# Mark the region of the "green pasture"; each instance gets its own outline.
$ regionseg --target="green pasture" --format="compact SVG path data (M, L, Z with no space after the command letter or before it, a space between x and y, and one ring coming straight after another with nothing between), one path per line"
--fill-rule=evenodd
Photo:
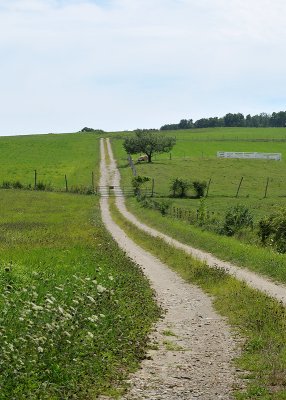
M154 300L152 291L142 273L125 255L102 226L97 197L62 193L47 193L31 191L0 190L0 217L0 346L1 350L0 367L0 399L50 399L95 399L101 394L114 395L125 389L123 381L144 356L147 335L159 312Z
M207 203L211 211L222 212L227 208L238 203L243 203L255 209L255 213L259 216L269 212L275 205L285 205L286 187L286 142L278 142L271 140L286 137L286 129L266 128L261 129L255 128L218 128L216 129L208 129L185 131L178 131L168 132L169 135L176 136L177 142L171 153L163 153L154 156L152 164L144 163L136 163L137 155L133 156L138 175L143 175L155 180L155 197L168 197L170 193L170 187L172 179L181 178L193 181L198 180L210 182L209 192ZM241 151L282 153L282 161L264 160L227 159L217 159L217 151ZM126 155L122 146L123 140L113 138L112 142L124 185L130 185L132 177L130 169L126 160ZM195 209L199 206L199 200L188 198L190 199L172 199L174 206ZM239 193L236 199L237 190L242 177L243 179ZM269 141L254 141L260 138L269 139ZM250 135L252 142L243 140ZM264 199L267 181L268 180L267 195ZM225 140L216 140L223 135ZM190 191L188 195L193 196L194 192Z
M91 186L91 176L99 161L98 136L94 134L82 133L76 133L74 134L62 134L58 135L54 134L10 137L0 137L0 184L4 181L19 181L25 185L34 185L34 170L37 170L37 179L57 189L65 189L65 174L67 177L69 186Z

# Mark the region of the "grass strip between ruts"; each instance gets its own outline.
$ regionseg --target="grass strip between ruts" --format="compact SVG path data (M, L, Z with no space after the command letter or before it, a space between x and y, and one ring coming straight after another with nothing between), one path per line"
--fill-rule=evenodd
M225 273L223 269L211 269L205 264L194 259L182 251L174 248L165 243L162 239L152 237L137 228L122 216L115 206L113 198L110 202L113 218L136 243L157 257L177 272L186 280L201 287L204 291L213 296L214 305L218 312L227 318L230 325L245 339L240 356L236 360L236 364L240 369L247 371L243 376L246 383L246 389L234 391L236 398L240 400L245 399L278 400L286 399L286 315L285 308L277 301L256 290L250 288L244 283L239 281Z

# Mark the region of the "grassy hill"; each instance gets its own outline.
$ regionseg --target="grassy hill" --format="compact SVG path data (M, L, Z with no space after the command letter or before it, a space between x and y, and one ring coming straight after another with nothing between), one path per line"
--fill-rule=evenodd
M149 283L138 268L126 257L103 227L100 216L98 197L68 193L0 189L0 344L1 351L0 364L0 399L56 399L60 400L69 398L94 399L100 394L114 395L124 390L124 380L144 356L148 331L160 314ZM74 184L89 184L92 169L98 175L98 138L91 134L71 134L0 138L1 158L1 179L19 180L24 183L33 182L33 169L37 168L42 179L62 189L62 177L66 172Z
M98 140L98 135L87 133L75 133L73 134L57 134L5 137L0 137L0 185L2 181L19 181L25 185L29 184L34 185L34 170L37 170L38 180L52 186L57 189L65 189L65 181L64 176L67 175L69 186L78 185L88 186L91 185L91 173L97 168L99 151Z

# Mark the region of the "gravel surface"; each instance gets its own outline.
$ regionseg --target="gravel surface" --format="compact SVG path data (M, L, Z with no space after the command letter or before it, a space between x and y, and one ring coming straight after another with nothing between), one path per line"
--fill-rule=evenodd
M233 388L241 384L232 361L237 352L239 341L231 331L225 320L214 311L211 298L205 294L198 288L185 282L175 273L153 256L135 244L111 218L108 205L108 190L102 189L101 203L102 218L105 225L119 245L144 271L156 293L158 301L165 311L164 317L156 325L151 337L152 346L138 371L130 377L130 389L123 399L128 400L139 400L143 399L156 400L185 400L200 399L204 400L225 399L232 399ZM111 163L107 166L105 158L104 143L101 138L101 175L100 186L113 185L119 185L119 174L113 158L109 141L107 141ZM117 201L121 209L123 203L121 196ZM102 400L108 397L101 397Z

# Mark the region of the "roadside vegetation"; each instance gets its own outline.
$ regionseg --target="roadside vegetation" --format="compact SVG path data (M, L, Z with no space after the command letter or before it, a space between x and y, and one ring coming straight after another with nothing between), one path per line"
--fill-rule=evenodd
M81 398L88 399L100 393L117 394L116 388L144 356L146 337L153 322L159 315L149 284L140 271L120 250L102 226L97 205L94 198L65 194L18 192L0 192L2 214L0 221L1 231L0 246L1 250L0 283L1 287L0 308L0 342L1 346L0 377L0 399L46 399Z
M78 194L49 192L41 190L25 190L17 184L10 190L0 190L0 255L0 399L59 399L94 399L100 394L116 396L125 391L127 375L136 368L144 356L148 333L160 314L148 282L138 267L127 258L103 227L100 217L98 199L94 196L82 196ZM88 186L92 170L98 167L98 141L94 136L84 135L49 135L15 138L1 138L0 147L7 156L1 171L6 180L9 171L11 182L30 182L30 172L35 168L61 187L62 178L68 169L75 182Z
M249 399L272 400L281 400L286 398L286 379L285 375L286 365L286 316L285 307L273 299L256 290L250 288L245 284L228 275L223 269L211 269L205 264L194 259L182 251L173 248L160 239L152 237L137 228L123 217L116 208L113 201L111 201L112 216L115 220L135 242L160 259L180 274L184 279L199 286L213 297L214 305L221 315L226 317L234 330L234 334L239 334L243 339L241 353L235 361L240 372L240 376L243 381L243 388L234 388L236 399L241 400Z

